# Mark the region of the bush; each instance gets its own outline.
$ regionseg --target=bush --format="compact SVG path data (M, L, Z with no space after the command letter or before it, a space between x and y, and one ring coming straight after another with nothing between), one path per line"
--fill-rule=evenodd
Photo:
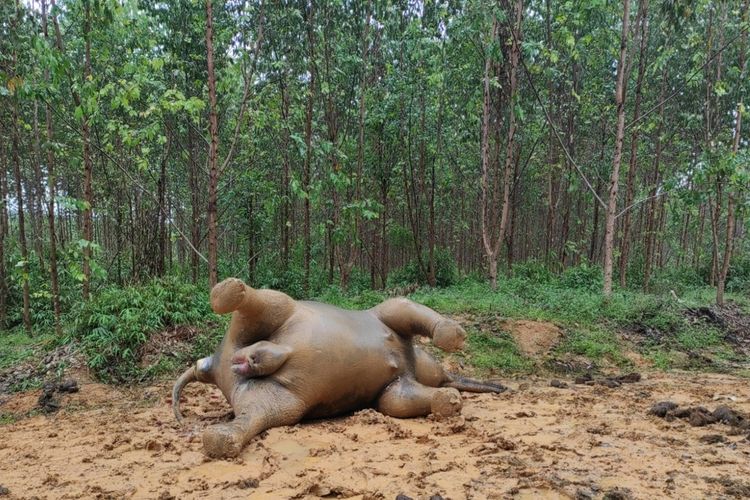
M533 260L520 263L512 265L512 275L516 278L531 281L536 284L548 283L554 280L554 275L544 263Z
M90 301L81 303L73 313L73 337L79 340L84 354L87 358L89 367L97 377L105 381L127 382L140 378L142 374L138 364L140 347L146 342L150 334L173 325L186 324L199 324L214 316L210 309L207 292L193 285L180 283L170 279L153 281L145 285L122 288L108 288L95 293Z
M448 287L454 284L458 279L458 271L456 262L453 255L449 250L441 248L436 248L434 253L436 287ZM413 259L406 265L391 272L388 277L388 287L395 287L413 284L428 285L426 270L422 272L416 259ZM428 255L426 251L423 255L423 261L426 267L428 260Z
M592 266L586 263L582 263L581 265L565 269L560 277L560 286L567 288L595 290L601 290L603 286L603 276L601 268L597 266Z

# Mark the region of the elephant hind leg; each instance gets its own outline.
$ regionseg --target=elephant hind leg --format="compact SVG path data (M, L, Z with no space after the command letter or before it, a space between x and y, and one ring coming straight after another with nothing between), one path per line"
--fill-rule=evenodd
M462 348L466 337L464 329L455 321L445 317L430 308L405 298L392 298L370 309L379 319L398 334L402 336L409 337L420 335L432 338L435 345L444 350L450 352L456 351Z
M506 392L507 388L497 383L481 381L465 377L455 374L445 372L440 363L428 353L419 347L415 347L415 368L416 378L419 383L432 387L451 387L462 391L484 393L489 392L496 393Z
M243 405L244 400L235 406L236 419L227 423L216 424L206 429L203 434L204 453L213 458L225 458L237 456L248 442L254 437L266 430L275 427L296 424L301 420L305 412L304 403L287 390L279 386L269 384L249 389L248 395L247 406Z
M442 416L453 416L460 413L462 406L462 402L459 392L453 388L439 388L427 387L412 379L402 378L389 385L380 396L377 403L377 409L383 414L399 418L407 418L425 416L432 413Z

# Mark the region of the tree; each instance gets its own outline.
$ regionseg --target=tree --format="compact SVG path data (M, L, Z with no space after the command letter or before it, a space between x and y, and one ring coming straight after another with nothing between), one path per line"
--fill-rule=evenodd
M625 127L625 76L627 65L627 54L629 30L630 0L623 0L623 8L622 27L620 43L620 53L617 63L617 70L615 96L617 112L617 123L615 139L615 147L613 157L613 163L609 185L609 192L605 223L604 250L604 277L603 292L606 297L610 296L612 292L613 258L614 236L620 168Z

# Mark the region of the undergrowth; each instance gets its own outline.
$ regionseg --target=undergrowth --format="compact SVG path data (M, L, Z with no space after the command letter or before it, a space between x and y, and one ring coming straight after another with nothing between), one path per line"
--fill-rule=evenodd
M596 365L607 364L623 367L628 366L627 350L638 350L656 369L695 368L696 352L719 363L733 360L735 355L716 327L688 321L684 309L712 304L714 289L697 286L679 286L679 301L669 293L647 294L633 290L616 290L608 300L600 294L601 274L597 267L580 266L555 275L541 265L529 263L514 268L513 276L499 279L496 291L483 281L465 277L444 288L419 288L408 296L413 300L465 321L469 337L463 355L467 363L480 371L496 373L528 373L542 365L521 354L510 335L498 327L494 329L471 324L471 317L512 318L553 322L561 328L565 334L551 356L575 355L587 358ZM56 340L51 333L37 333L30 338L18 327L0 334L0 371L29 359L38 351L61 342L78 342L90 368L100 380L115 382L140 381L181 370L189 361L212 354L224 334L230 316L216 316L210 309L206 287L182 283L175 278L152 281L143 285L98 289L89 302L76 302L64 318L66 336ZM140 350L152 334L176 325L191 325L199 329L184 357L166 356L147 367L140 364ZM313 299L352 309L369 308L387 298L389 292L369 290L357 276L348 292L336 286L318 286ZM747 310L750 302L744 296L730 293L728 298ZM412 278L405 272L401 278L405 282Z
M187 324L198 325L214 317L210 309L207 293L190 284L179 283L174 280L155 280L145 285L122 288L108 288L100 291L88 302L82 302L75 313L70 336L79 342L90 368L101 380L121 382L144 378L139 365L139 349L146 341L150 334L173 325Z

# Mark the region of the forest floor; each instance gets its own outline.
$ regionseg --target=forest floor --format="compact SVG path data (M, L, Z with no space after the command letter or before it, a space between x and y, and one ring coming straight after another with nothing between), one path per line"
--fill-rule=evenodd
M512 389L502 395L464 394L463 416L441 421L428 417L400 421L367 409L345 417L268 430L250 443L236 460L208 460L202 455L201 432L208 425L229 418L230 410L215 387L189 385L185 394L186 425L179 427L172 416L167 383L135 388L117 388L96 383L82 383L79 392L60 396L61 411L47 417L36 410L41 390L16 393L2 405L7 419L0 444L0 483L11 498L303 498L313 497L394 498L399 494L425 499L437 494L445 498L655 498L748 497L750 491L750 430L719 423L697 427L680 418L669 421L647 413L654 403L670 399L681 407L704 406L710 411L723 404L746 414L750 413L750 386L745 379L719 374L648 372L637 382L614 387L568 383L567 388L551 388L549 378L528 378L506 381Z

